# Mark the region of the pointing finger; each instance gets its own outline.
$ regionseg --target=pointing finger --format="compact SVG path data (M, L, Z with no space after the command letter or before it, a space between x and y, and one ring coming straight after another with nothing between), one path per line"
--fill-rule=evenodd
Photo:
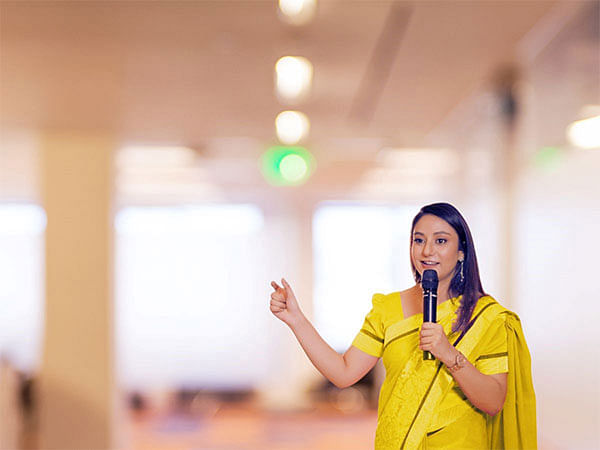
M290 286L284 278L282 278L281 281L283 285L286 289L286 290L290 290L291 292L291 288Z
M271 285L275 290L282 289L276 282L272 281L271 284Z

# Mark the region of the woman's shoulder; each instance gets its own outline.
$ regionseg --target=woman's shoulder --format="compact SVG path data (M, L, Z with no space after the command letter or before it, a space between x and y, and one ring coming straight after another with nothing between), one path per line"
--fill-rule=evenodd
M513 320L520 321L519 316L514 312L508 309L500 303L497 299L490 295L486 294L479 298L475 309L474 314L480 313L487 313L489 320L495 320L502 321Z
M515 345L519 347L521 351L529 357L525 336L523 324L518 314L513 311L508 309L495 300L492 296L487 295L478 299L483 303L495 305L493 308L487 308L483 315L487 324L484 325L487 334L494 335L498 338L503 336L511 341Z
M380 311L384 316L393 315L394 317L398 314L402 314L403 311L402 304L406 302L411 302L415 299L414 287L401 291L396 291L388 293L375 293L373 296L373 307Z
M393 292L389 293L377 293L373 294L372 302L374 306L383 306L387 305L396 301L400 298L400 292Z

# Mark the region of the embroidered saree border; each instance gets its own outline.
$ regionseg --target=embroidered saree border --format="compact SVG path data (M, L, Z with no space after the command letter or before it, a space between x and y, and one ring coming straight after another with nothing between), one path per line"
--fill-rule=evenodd
M506 356L508 356L508 351L505 352L503 352L491 354L482 355L477 358L476 361L495 358Z
M362 333L379 342L379 343L383 343L384 341L384 339L380 338L373 333L363 328L359 331Z
M384 344L384 350L392 343L397 340L414 333L419 331L419 328L415 328L396 336L388 341Z

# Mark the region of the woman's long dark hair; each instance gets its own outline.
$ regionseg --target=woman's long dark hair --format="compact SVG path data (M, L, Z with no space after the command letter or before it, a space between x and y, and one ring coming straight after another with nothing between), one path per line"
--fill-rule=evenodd
M452 331L465 331L467 327L478 299L485 295L480 278L477 260L472 235L464 218L455 207L447 203L434 203L423 207L412 221L411 234L411 251L413 243L413 234L416 223L426 214L430 214L442 219L452 226L459 236L459 249L464 253L463 272L465 281L461 282L460 271L460 263L456 264L454 275L450 283L449 292L451 297L463 296L457 313L458 316L452 327ZM420 284L421 276L416 269L411 256L411 265L415 281Z

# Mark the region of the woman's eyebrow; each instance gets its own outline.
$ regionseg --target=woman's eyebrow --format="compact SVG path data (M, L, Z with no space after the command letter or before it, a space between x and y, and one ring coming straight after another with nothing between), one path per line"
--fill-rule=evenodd
M441 234L450 235L450 233L443 231L439 231L432 233L435 235ZM424 233L417 231L416 231L412 234L417 235L423 235L424 237Z

